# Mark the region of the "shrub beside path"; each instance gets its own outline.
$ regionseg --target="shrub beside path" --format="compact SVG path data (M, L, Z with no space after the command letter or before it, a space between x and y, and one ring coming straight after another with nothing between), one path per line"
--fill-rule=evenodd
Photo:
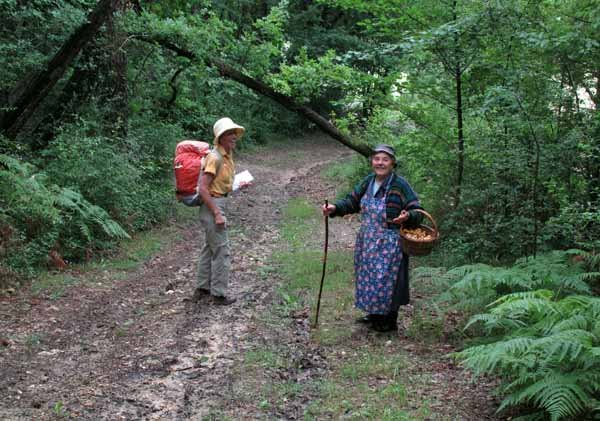
M237 155L238 171L248 169L256 179L253 188L232 195L229 215L234 273L230 293L238 299L232 306L214 306L205 301L197 305L184 300L193 293L199 244L196 223L173 222L170 228L175 234L154 256L133 269L96 269L82 272L74 268L61 273L65 285L58 295L41 293L28 287L11 296L0 296L0 337L5 338L0 345L0 419L124 419L303 419L306 410L320 395L319 383L331 373L332 361L351 357L351 353L322 346L311 339L308 309L284 313L273 310L285 304L277 290L282 277L267 264L280 241L281 210L291 197L304 197L316 206L325 198L334 198L336 186L320 177L321 168L352 156L352 152L327 138L309 138ZM403 338L390 342L408 356L405 374L423 381L419 394L412 394L406 405L428 400L428 419L493 419L494 402L489 396L489 388L473 383L448 360L439 358L447 344L426 345ZM348 248L352 246L356 224L337 219L332 224L332 243ZM373 340L373 336L352 335L348 349ZM265 391L265 380L281 386ZM275 406L267 393L281 396ZM274 343L280 352L272 353ZM262 364L247 364L252 359Z

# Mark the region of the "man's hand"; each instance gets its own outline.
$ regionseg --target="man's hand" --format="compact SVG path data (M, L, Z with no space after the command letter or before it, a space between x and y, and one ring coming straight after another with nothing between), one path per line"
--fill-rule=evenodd
M223 228L225 225L226 220L225 219L223 215L222 215L219 211L215 217L215 223L218 227Z

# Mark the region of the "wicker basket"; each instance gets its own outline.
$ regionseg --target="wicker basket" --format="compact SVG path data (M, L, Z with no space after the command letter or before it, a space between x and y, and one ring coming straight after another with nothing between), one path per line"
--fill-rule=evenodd
M428 232L431 238L426 240L417 240L406 236L404 227L400 227L400 234L402 238L402 244L403 252L411 256L422 256L429 255L439 238L439 232L435 221L430 214L425 211L420 209L415 210L426 216L432 223L433 227L421 224L418 228Z

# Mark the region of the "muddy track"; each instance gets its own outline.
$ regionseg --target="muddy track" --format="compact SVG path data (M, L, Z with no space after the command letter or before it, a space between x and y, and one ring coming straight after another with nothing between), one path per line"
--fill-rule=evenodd
M9 338L9 343L0 350L0 419L16 420L23 419L192 419L213 418L215 411L236 419L252 419L256 416L234 401L233 377L242 375L233 369L253 343L275 340L295 342L294 350L288 357L297 361L294 372L283 374L306 382L324 369L323 360L309 340L307 314L280 321L282 329L268 330L259 322L277 297L275 289L279 281L277 275L263 271L264 263L275 249L282 208L291 196L308 196L318 200L335 189L319 178L319 170L328 163L349 157L353 153L327 139L310 139L287 144L283 147L237 156L238 171L248 169L256 178L254 187L231 196L228 217L231 233L234 272L229 289L238 302L226 307L214 306L207 302L193 304L185 300L193 291L196 273L196 262L201 240L198 227L180 226L181 239L123 278L116 279L109 273L95 273L92 279L74 272L70 274L76 281L59 299L37 298L27 291L0 301L0 336ZM303 406L310 396L303 396L279 409L278 419L302 418Z

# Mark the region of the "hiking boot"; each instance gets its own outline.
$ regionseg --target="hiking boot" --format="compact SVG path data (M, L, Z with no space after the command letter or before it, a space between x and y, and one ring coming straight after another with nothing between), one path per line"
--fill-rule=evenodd
M365 324L375 323L380 321L383 320L384 316L383 315L373 314L368 314L366 315L361 317L355 320L356 323Z
M213 296L213 303L216 305L230 305L236 302L236 298L232 298L224 296Z
M190 301L194 302L198 302L202 300L205 296L206 297L210 296L210 291L205 289L200 288L196 288L192 297L191 297Z

